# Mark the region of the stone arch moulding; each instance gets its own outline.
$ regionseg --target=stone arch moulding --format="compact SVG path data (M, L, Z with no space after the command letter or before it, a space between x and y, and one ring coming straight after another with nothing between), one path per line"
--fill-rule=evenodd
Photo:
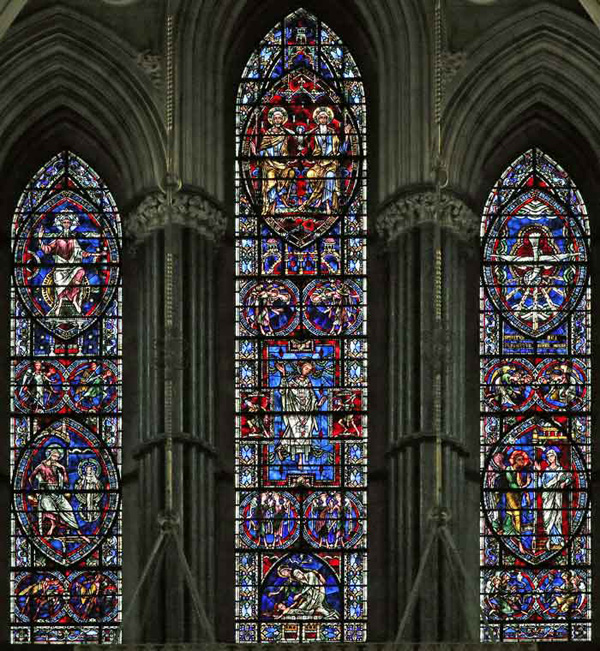
M475 193L478 175L486 160L502 141L503 136L520 123L524 115L530 116L544 106L558 118L573 126L592 147L600 145L600 125L597 119L597 107L600 102L600 93L595 82L600 61L598 54L600 35L594 26L577 15L553 5L543 4L519 12L495 26L493 34L485 34L474 43L467 55L467 63L456 75L450 88L444 117L445 131L444 137L446 158L449 163L452 185L470 193Z
M3 42L3 50L0 59L0 88L2 115L0 127L4 143L4 156L25 136L31 126L64 107L81 116L101 134L105 145L120 159L123 174L129 177L127 185L133 190L156 186L156 180L162 174L164 133L158 100L150 81L136 65L137 53L123 40L104 26L72 9L59 5L35 13L14 25ZM6 158L0 158L0 167L7 164Z

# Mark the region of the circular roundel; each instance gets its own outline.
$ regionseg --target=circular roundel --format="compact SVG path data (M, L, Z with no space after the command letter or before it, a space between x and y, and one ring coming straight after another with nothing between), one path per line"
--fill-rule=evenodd
M517 619L528 619L535 613L536 607L534 595L536 591L534 578L530 573L519 570L514 572L504 571L496 571L484 572L486 617L494 620L505 619L508 615ZM513 595L518 600L519 608L515 609L511 604L507 604L507 594Z
M14 505L17 521L22 530L41 553L62 565L72 565L80 561L97 548L112 528L119 506L119 482L117 469L111 453L100 441L94 433L82 424L70 418L60 418L40 433L23 451L15 466L13 483Z
M119 583L115 574L107 571L100 571L89 570L78 572L74 572L68 577L69 597L66 603L66 609L69 615L78 623L100 622L109 622L115 619L119 612Z
M54 413L60 410L64 402L64 388L66 384L65 370L62 364L55 360L27 360L21 362L15 367L13 393L15 409L27 413Z
M517 424L491 449L485 462L482 499L483 509L488 525L494 532L505 549L518 558L530 564L538 565L550 559L570 544L585 520L589 502L587 469L580 448L570 440L553 421L533 416Z
M118 368L114 362L109 360L97 361L86 361L75 362L67 368L69 385L68 394L68 403L74 410L87 412L110 411L117 398L117 385L119 374Z
M363 322L363 292L357 283L349 280L329 279L313 281L306 286L303 296L305 325L312 334L319 335L325 334L330 335L351 334L357 331Z
M91 326L105 311L114 297L119 284L119 243L111 221L81 196L58 191L26 219L15 223L14 254L15 265L14 276L16 289L21 299L36 320L52 334L64 340L73 338Z
M299 294L297 287L290 281L275 280L264 281L249 282L241 288L239 297L240 309L240 318L242 326L253 334L285 336L294 330L299 322L299 312L298 308Z
M354 547L361 541L364 531L364 522L365 510L364 505L356 494L349 492L342 493L336 492L319 492L311 495L304 503L304 537L313 547Z
M535 379L536 375L534 366L528 361L523 359L494 360L483 369L483 397L487 408L495 411L499 410L508 411L523 411L529 408L536 400L536 393L532 385L536 384Z
M68 591L64 577L60 572L50 571L39 571L35 572L24 572L17 575L14 580L14 613L20 621L31 623L43 622L50 623L58 621L64 614L66 598Z
M287 492L270 491L261 493L254 492L247 495L242 501L239 507L239 530L242 541L249 547L255 547L259 546L283 548L291 546L298 538L300 529L299 522L299 506L296 498Z
M538 380L539 386L538 390L543 406L549 410L559 410L568 409L573 410L580 409L587 396L587 373L585 368L579 360L573 359L545 359L538 367Z
M573 569L552 569L539 574L537 583L538 607L544 618L555 618L564 616L581 615L586 611L587 607L589 587L586 583L585 572L579 572Z

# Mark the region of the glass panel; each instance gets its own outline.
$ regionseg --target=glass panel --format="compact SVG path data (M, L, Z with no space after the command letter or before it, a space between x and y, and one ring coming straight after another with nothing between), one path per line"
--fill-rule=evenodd
M237 108L236 333L236 487L236 639L241 642L363 642L366 638L366 445L367 441L366 250L366 138L364 93L358 69L348 49L328 27L302 9L286 17L263 39L250 59L239 87Z
M591 364L590 351L589 228L585 207L576 187L563 169L540 149L532 149L518 158L495 185L485 207L482 224L481 337L481 460L482 482L481 519L481 636L483 641L563 641L591 639L590 487L591 402L590 398Z
M121 226L114 200L95 172L73 153L63 152L46 164L30 181L15 211L12 233L13 269L11 300L11 475L13 495L11 574L12 643L105 643L118 640L121 611L121 523L119 478L121 441L121 279L120 272Z

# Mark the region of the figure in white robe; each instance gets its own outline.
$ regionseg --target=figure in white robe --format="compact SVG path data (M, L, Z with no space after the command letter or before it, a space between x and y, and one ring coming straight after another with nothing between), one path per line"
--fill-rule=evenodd
M294 458L299 455L298 467L302 468L303 462L307 460L310 453L315 451L315 438L318 434L318 425L315 413L326 400L326 396L319 397L312 382L311 376L316 370L315 364L310 360L301 360L298 364L298 373L290 377L284 363L278 362L274 364L281 374L281 402L283 413L284 431L276 448L276 453L281 460L289 457Z
M30 483L38 490L38 529L40 535L52 536L57 525L64 524L68 529L75 530L84 540L89 541L81 532L75 516L74 510L66 495L62 491L68 487L69 481L65 467L59 462L63 455L63 451L60 447L51 445L46 450L46 458L33 471L30 476ZM45 518L51 522L50 528L45 535L43 531L43 522Z
M551 490L543 490L542 494L543 516L544 531L548 539L546 545L548 549L560 549L564 544L564 540L562 528L563 518L563 502L564 494L562 490L571 484L573 480L572 473L566 470L559 464L558 459L560 452L559 448L552 446L545 450L545 455L548 465L539 475L539 481L542 488Z
M286 578L293 590L294 595L291 604L287 606L280 605L274 618L278 619L284 616L293 616L301 618L314 618L318 617L337 618L339 614L326 602L326 582L324 578L318 571L311 569L290 568L284 566L278 570L279 576Z
M81 518L87 522L92 522L97 521L101 514L100 505L103 496L104 488L102 482L99 478L100 470L98 462L92 459L81 461L78 467L79 480L75 483L75 488L82 493L77 493L77 499L80 504L80 512Z

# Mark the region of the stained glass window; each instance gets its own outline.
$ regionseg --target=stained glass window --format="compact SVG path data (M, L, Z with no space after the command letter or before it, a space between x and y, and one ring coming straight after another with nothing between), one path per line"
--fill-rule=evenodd
M19 201L12 225L13 270L11 296L11 477L13 493L11 572L11 605L12 641L22 643L80 643L117 641L121 602L120 460L121 422L121 341L120 218L112 196L98 175L76 155L64 151L45 164L28 184Z
M482 513L481 518L481 572L482 640L589 640L591 636L590 503L590 329L589 226L585 205L571 178L555 161L538 149L531 149L518 158L504 173L494 187L485 207L481 232L483 251L480 324Z
M356 65L346 46L330 28L304 10L298 10L273 27L252 55L240 83L237 102L236 227L237 320L236 329L236 637L239 642L364 641L366 636L366 418L367 396L366 289L366 138L364 88Z

